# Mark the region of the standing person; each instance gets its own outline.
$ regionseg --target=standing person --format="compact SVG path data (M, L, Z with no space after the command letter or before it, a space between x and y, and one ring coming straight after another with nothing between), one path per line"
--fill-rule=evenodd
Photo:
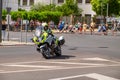
M90 28L91 36L93 32L94 34L95 26L95 22L92 21L90 25Z
M18 22L19 21L15 22L15 31L19 31L19 23Z
M82 25L79 21L78 23L78 29L80 34L82 34Z
M102 24L99 24L98 29L98 34L99 32L101 36L102 32L101 34L102 28Z
M117 32L117 23L115 21L113 24L112 31L112 35L115 36L116 36Z
M30 22L30 27L31 33L34 29L34 21L32 19Z
M83 29L85 35L86 33L87 25L84 21L83 25Z
M106 24L106 35L108 35L108 31L109 27L107 23Z
M6 35L6 31L7 25L5 20L3 20L2 23L2 39L4 42Z

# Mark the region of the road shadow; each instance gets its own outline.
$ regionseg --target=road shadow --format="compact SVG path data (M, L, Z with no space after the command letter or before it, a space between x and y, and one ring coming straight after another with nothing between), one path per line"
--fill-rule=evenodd
M62 56L57 57L59 56L55 56L50 59L69 59L74 57L76 56L68 55L60 55Z

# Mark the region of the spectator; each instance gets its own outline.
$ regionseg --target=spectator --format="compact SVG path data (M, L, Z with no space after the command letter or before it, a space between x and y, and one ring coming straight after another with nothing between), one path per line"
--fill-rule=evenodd
M19 22L15 22L15 31L19 31Z
M107 32L106 26L104 25L102 25L102 31L104 35L107 35L106 30Z
M84 34L86 34L86 30L88 25L84 22L83 24L83 28Z
M78 29L80 34L82 34L82 25L79 21L78 23Z
M31 33L34 29L34 21L32 19L30 22L30 27Z
M102 34L101 33L102 29L102 25L100 24L99 23L98 29L98 33Z
M112 31L112 35L115 36L116 36L117 32L117 23L114 22L113 24Z
M92 21L90 25L90 26L91 36L93 32L94 33L95 26L95 22Z
M61 32L65 32L63 31L67 32L68 28L68 24L67 22Z
M62 32L63 27L64 29L65 22L64 21L60 21L59 26L60 27L58 27L60 32Z
M51 29L55 29L55 25L53 21L52 20L49 22L49 26Z
M6 35L6 31L7 25L5 20L3 20L2 23L2 39L4 42Z

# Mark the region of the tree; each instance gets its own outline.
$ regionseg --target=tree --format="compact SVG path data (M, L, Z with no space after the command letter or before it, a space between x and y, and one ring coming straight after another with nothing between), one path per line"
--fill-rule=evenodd
M56 12L56 11L64 13L63 14L63 16L70 16L71 15L72 18L74 16L72 15L80 15L82 11L83 10L79 8L78 5L78 4L77 0L66 0L65 3L61 4L63 5L58 6L54 4L44 5L40 3L33 5L31 8L32 11L39 11L40 12L45 11L49 11ZM72 23L73 21L72 22L73 18L71 19Z
M95 11L97 15L101 15L106 16L107 12L107 4L109 5L108 8L108 12L109 10L108 15L110 16L114 15L118 15L120 10L120 5L119 0L91 0L92 7L93 11Z
M39 3L37 4L36 4L31 7L31 11L40 11L38 12L47 11L55 11L55 6L57 5L53 4L46 5Z
M2 10L2 19L5 20L6 19L7 11L6 10Z
M73 15L77 15L81 14L82 11L83 10L78 7L78 4L76 0L66 0L66 1L63 5L55 7L57 8L55 9L64 13L64 16L67 16L72 14Z
M59 6L56 7L56 10L63 12L64 17L65 16L69 16L70 15L71 16L71 20L70 24L73 24L74 22L74 20L73 16L76 15L80 15L82 11L83 10L79 8L78 5L78 4L77 0L66 0L66 1L63 5Z

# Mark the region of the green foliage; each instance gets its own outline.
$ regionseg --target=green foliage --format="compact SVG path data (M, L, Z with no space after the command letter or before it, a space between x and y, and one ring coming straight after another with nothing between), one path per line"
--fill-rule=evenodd
M23 18L23 16L21 15L23 15L21 11L13 11L9 14L11 14L11 18L14 20L17 20L19 18Z
M119 4L118 0L109 0L109 4L110 4L109 6L110 10L109 8L109 13L111 13L111 15L118 15L120 11L120 2Z
M63 16L67 16L72 14L77 15L81 14L82 10L82 9L79 8L77 4L76 0L66 0L66 3L62 4L61 6L57 6L54 4L45 5L40 3L36 4L31 7L31 11L40 11L38 12L47 11L58 11L63 13Z
M48 22L52 20L57 24L58 24L60 16L62 16L62 13L57 11L56 12L46 11L42 12L32 11L26 12L28 11L12 11L11 13L11 17L13 20L17 20L19 18L30 20L32 19L33 20L45 21Z
M7 11L6 10L2 10L2 19L5 20L6 19Z
M18 7L18 11L27 11L25 9L19 8Z
M57 6L56 9L58 11L60 11L64 13L63 15L66 16L73 14L73 15L77 15L81 14L82 10L82 9L79 8L77 2L73 0L66 0L66 4L65 2L62 6Z
M31 11L40 11L38 12L47 11L55 11L55 6L57 5L53 4L46 5L39 3L35 5L34 4L31 8Z
M114 13L114 15L118 15L120 10L120 2L119 4L118 0L91 0L92 7L93 11L95 11L97 15L101 15L101 11L102 13L102 15L106 16L107 12L107 4L109 4L109 7L108 8L109 14L107 15L112 16Z

